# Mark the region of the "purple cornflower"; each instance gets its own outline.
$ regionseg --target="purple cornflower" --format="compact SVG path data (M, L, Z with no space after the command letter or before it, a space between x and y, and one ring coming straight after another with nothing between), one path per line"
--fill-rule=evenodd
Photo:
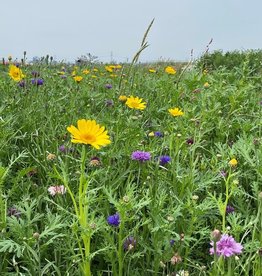
M25 82L26 81L22 80L18 82L18 86L19 86L23 88L25 87Z
M39 77L40 76L39 72L35 71L32 71L31 73L34 78Z
M107 84L106 83L105 88L110 89L112 88L112 85L111 84Z
M44 83L43 79L32 79L32 84L35 85L40 86L44 84Z
M235 210L235 208L233 206L229 205L227 205L226 208L226 214L229 214L234 212Z
M210 253L211 255L216 254L219 256L229 257L234 255L242 253L243 246L239 243L236 242L233 237L228 235L229 234L223 234L218 242L216 242L216 252L214 248L214 243L213 241L211 242L212 248L210 248Z
M170 162L171 161L171 157L170 156L162 155L164 156L160 156L159 159L159 164L163 166Z
M161 131L156 131L155 133L154 131L154 136L159 137L163 137L164 136L163 133L159 132Z
M15 207L10 207L9 209L8 207L7 214L9 216L13 216L17 218L20 218L21 214L21 212Z
M134 237L130 236L131 237L126 238L123 244L124 249L125 251L129 251L133 249L136 245L136 241Z
M134 151L131 156L132 160L136 160L142 162L144 162L150 160L151 156L152 155L148 152L140 151Z
M64 153L67 151L65 145L61 145L58 149L60 149L58 150Z
M114 105L114 103L112 99L109 99L105 100L105 105L108 107L113 107Z
M116 213L116 214L108 216L107 219L108 224L112 226L116 226L115 227L119 226L120 222L120 217L118 213Z

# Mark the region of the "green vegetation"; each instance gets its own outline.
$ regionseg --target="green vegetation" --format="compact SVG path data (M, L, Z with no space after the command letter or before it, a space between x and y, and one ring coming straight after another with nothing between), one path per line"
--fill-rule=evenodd
M219 52L202 57L195 68L188 70L179 69L166 73L164 64L107 66L90 62L78 66L41 62L31 65L25 63L18 65L25 76L23 80L15 81L8 75L9 65L0 66L0 91L1 95L0 118L0 275L91 275L138 275L250 275L259 276L261 272L262 224L262 154L261 145L262 129L261 64L256 60L262 52L233 53L228 60L223 53ZM79 119L94 120L108 131L111 143L97 150L92 145L73 144L67 126L76 126ZM216 229L220 230L212 234L214 240L219 242L220 234L228 234L244 247L240 254L234 252L228 257L210 254L211 232ZM142 98L147 107L140 110L126 106L125 97L132 96ZM133 155L136 150L151 154L143 162ZM178 116L174 116L167 110L179 108Z

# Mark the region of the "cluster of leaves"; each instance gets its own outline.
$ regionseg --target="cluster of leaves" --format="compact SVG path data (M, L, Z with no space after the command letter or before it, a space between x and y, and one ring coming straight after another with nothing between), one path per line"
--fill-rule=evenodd
M221 50L217 50L213 52L208 52L202 55L197 62L197 65L199 68L213 70L217 69L220 67L224 67L228 70L232 70L234 68L244 68L248 73L252 75L257 73L261 73L262 55L262 49L257 49L259 50L255 50L237 51L239 50L225 52L225 53Z

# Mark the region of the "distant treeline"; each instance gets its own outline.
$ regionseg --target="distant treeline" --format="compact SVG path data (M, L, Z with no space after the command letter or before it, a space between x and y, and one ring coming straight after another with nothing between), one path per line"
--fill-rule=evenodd
M253 73L257 73L262 71L262 49L253 50L239 51L238 50L225 52L225 53L221 50L217 50L211 53L207 52L208 53L203 54L197 62L197 66L203 68L201 69L214 70L223 67L227 69L232 69L238 67L245 67Z

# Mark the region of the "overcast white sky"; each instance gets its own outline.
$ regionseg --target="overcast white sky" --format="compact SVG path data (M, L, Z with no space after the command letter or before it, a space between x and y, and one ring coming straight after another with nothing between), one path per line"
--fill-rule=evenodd
M118 61L130 61L138 49L145 31L152 19L156 18L147 40L150 45L141 55L141 61L153 61L161 58L180 61L190 59L190 49L194 49L194 58L198 57L203 53L208 42L213 38L213 42L210 47L211 52L216 49L231 50L255 49L262 48L262 37L261 33L262 23L262 0L114 0L96 0L92 1L86 0L44 0L40 1L34 0L1 0L0 7L0 58L11 55L20 59L25 49L29 59L35 56L52 55L58 60L74 61L78 56L89 53L98 56L100 61L110 61L111 57Z

